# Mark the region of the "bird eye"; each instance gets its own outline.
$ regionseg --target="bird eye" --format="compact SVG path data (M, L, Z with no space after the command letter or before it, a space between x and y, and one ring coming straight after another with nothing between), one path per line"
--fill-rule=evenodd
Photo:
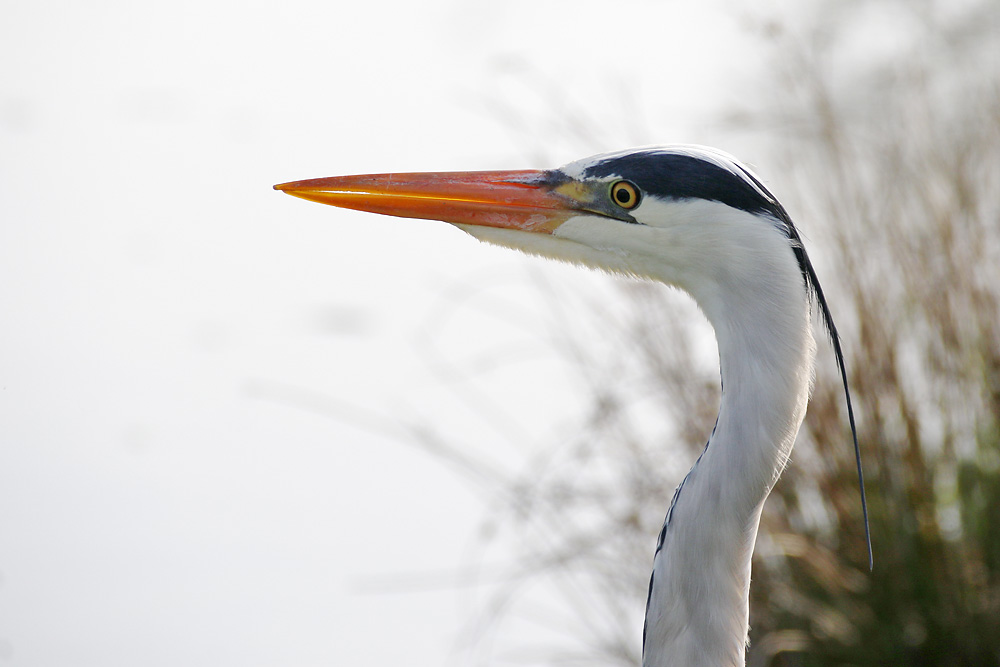
M635 208L639 204L640 198L639 191L637 187L629 181L622 180L614 183L611 187L611 196L614 202L622 208L627 210Z

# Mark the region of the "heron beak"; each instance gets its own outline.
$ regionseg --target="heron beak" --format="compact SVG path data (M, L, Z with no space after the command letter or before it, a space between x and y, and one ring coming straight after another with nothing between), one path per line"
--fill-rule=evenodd
M560 178L553 172L534 170L503 171L373 174L324 178L291 182L275 185L275 189L300 198L339 207L401 217L439 220L452 223L503 228L550 234L566 220L579 212L579 201L567 191L565 177Z

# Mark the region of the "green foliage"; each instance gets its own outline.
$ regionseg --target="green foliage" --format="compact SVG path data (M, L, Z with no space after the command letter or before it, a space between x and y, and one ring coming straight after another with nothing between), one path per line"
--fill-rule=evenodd
M781 122L774 141L783 146L785 167L794 177L791 208L810 230L825 230L817 245L848 354L867 471L877 568L865 573L864 542L856 493L852 492L853 461L846 443L845 411L832 364L821 362L817 387L792 463L768 504L763 525L769 540L797 545L757 557L752 605L754 643L750 664L797 665L1000 665L1000 445L1000 158L1000 70L995 52L998 12L995 3L984 3L947 18L930 3L915 12L883 2L915 23L908 44L862 67L848 68L843 61L857 56L836 47L858 17L848 12L828 13L809 51L798 50L788 34L774 33L775 46L783 55L784 105L760 115Z

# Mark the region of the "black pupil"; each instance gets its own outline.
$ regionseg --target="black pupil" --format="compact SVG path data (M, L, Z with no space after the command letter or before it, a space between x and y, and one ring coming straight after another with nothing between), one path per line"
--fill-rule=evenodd
M615 196L618 202L622 204L627 204L631 202L632 198L631 192L624 186L620 186L616 191Z

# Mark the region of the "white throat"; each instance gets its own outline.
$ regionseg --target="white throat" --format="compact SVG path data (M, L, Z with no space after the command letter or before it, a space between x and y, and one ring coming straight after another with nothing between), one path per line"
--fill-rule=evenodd
M811 330L810 303L802 276L789 242L771 229L775 246L750 247L747 268L728 266L721 281L697 277L687 286L713 323L718 341L723 390L718 421L704 452L677 490L667 517L654 560L646 619L643 666L652 667L709 665L731 667L744 666L748 632L751 558L764 502L785 465L804 416L810 390L815 347ZM767 263L754 262L766 256Z

